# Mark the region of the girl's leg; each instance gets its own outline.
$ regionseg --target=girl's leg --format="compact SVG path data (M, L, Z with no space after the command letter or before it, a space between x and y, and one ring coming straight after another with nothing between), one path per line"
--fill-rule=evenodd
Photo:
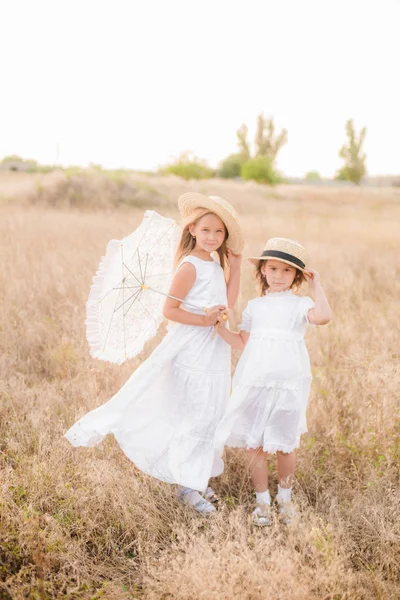
M293 481L295 469L295 452L287 453L277 452L278 482L281 489L291 489Z
M270 506L271 502L270 494L268 488L268 476L267 453L263 452L262 447L255 449L249 449L249 461L248 461L251 477L256 493L256 506L252 514L253 523L257 526L267 526L272 524L272 518Z
M248 449L249 461L248 461L251 477L256 493L260 493L268 491L268 469L267 460L268 454L264 452L260 446L259 448L255 449Z
M295 452L287 453L277 452L278 474L278 494L276 500L277 500L280 517L282 523L289 525L297 518L297 509L291 502L291 490L294 477L295 465Z

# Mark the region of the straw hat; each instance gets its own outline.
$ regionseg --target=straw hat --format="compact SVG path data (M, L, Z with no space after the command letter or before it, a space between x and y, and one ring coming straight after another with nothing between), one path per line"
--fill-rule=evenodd
M270 238L267 242L261 256L249 258L250 263L256 266L259 260L275 259L295 267L304 272L306 270L307 256L305 248L297 242L286 238Z
M236 211L228 201L220 197L214 196L207 196L200 193L190 192L179 196L178 203L179 210L183 218L189 217L196 208L205 208L216 214L224 223L228 232L228 237L226 242L227 246L235 254L240 254L244 246L244 242Z

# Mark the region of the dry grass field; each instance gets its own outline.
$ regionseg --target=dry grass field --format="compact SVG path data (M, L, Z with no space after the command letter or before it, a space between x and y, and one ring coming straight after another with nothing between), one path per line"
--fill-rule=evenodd
M157 600L337 600L396 599L400 597L400 366L400 192L393 189L369 189L281 186L271 189L251 183L212 181L187 183L172 177L95 174L70 177L55 173L44 176L2 174L0 185L0 599L50 599ZM217 517L207 521L177 504L172 488L143 475L131 464L111 437L95 449L73 449L62 435L78 417L107 400L158 342L154 339L140 356L120 367L91 359L84 335L85 304L92 278L109 238L121 238L138 226L146 207L177 219L176 198L189 189L226 196L241 213L248 254L260 251L268 237L283 235L305 243L336 315L332 324L306 333L314 377L309 407L309 433L302 437L294 493L303 515L300 523L290 529L277 525L267 530L254 530L247 520L253 497L242 451L227 451L225 474L212 483L223 500ZM255 294L250 265L244 263L240 304L231 321L235 324L246 301ZM271 480L276 488L275 463L271 461Z

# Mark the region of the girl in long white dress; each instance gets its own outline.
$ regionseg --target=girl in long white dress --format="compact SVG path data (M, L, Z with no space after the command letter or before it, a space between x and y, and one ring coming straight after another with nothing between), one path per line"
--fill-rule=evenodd
M261 290L261 296L250 301L244 311L239 333L234 333L223 327L223 320L217 331L231 346L244 350L237 366L233 381L233 391L223 417L216 430L215 446L243 447L248 449L252 480L256 493L256 507L252 514L255 525L271 525L271 500L268 488L268 472L267 457L269 453L277 453L279 483L277 501L281 521L288 525L296 515L296 508L291 502L291 490L295 465L295 449L299 446L301 434L307 431L306 420L306 410L311 380L310 362L304 340L306 323L320 325L328 323L331 318L331 310L321 286L318 273L312 269L306 269L306 251L299 243L283 238L272 238L268 242L261 256L249 259L256 268L256 274ZM307 279L316 300L298 296L293 293Z
M209 478L221 474L223 470L221 452L216 451L213 444L215 429L224 411L230 388L230 347L216 333L217 319L235 303L239 291L241 255L243 241L236 212L226 199L188 192L178 199L180 211L185 220L176 258L176 271L169 294L184 301L167 298L164 308L164 316L173 323L169 326L167 335L146 361L139 366L126 383L108 402L82 417L65 435L74 446L93 446L102 441L107 434L112 433L127 456L142 471L162 481L178 485L177 492L180 499L202 513L209 513L216 510L210 501L214 492L207 486ZM199 492L205 493L205 499Z

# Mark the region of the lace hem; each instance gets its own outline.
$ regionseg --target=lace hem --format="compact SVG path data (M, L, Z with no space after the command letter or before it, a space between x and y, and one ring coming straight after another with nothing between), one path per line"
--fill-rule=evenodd
M101 442L108 433L113 434L122 450L129 460L144 473L170 484L177 484L202 491L207 488L209 478L218 476L224 471L224 464L219 451L213 448L213 435L204 435L182 431L175 431L171 437L171 443L167 452L162 451L153 453L151 458L147 457L148 452L141 447L135 447L134 443L130 446L130 437L126 431L108 431L106 435L102 435L94 431L90 433L84 430L80 424L75 424L65 435L66 439L74 446L91 447ZM188 470L187 457L195 456L197 466ZM177 448L181 449L180 454L176 452ZM176 462L179 455L181 462Z
M252 441L245 439L241 440L238 439L230 441L228 440L225 445L228 447L235 448L256 449L262 447L264 452L273 454L277 452L281 452L287 454L292 452L300 447L300 439L296 440L295 444L290 445L284 444L268 444L264 445L251 440Z

